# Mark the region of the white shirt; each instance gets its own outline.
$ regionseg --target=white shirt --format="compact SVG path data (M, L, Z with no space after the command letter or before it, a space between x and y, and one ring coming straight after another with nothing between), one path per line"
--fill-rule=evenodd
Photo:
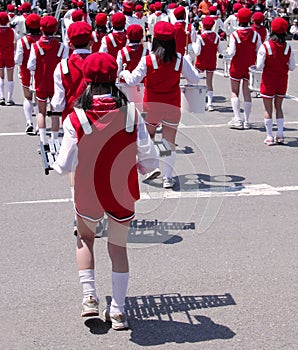
M195 55L197 56L200 55L202 46L201 39L200 41L199 36L196 41L197 42L192 43L192 47ZM218 37L218 47L217 52L219 53L223 53L224 50L222 42L221 42L219 37L217 33L215 33ZM202 32L205 33L213 33L213 30L206 30Z
M264 66L265 66L266 54L266 50L264 44L259 48L257 55L256 68L258 70L263 70ZM291 49L290 58L288 63L288 67L290 71L292 71L294 70L296 66L295 62L295 58L294 54L293 49Z

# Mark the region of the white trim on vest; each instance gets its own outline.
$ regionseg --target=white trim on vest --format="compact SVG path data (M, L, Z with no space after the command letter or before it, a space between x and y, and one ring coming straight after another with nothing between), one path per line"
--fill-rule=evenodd
M109 33L108 36L111 41L114 48L118 46L117 45L113 36L112 33Z
M200 40L202 46L205 46L205 43L202 37L200 36L202 35L198 35L198 39Z
M98 42L98 39L96 34L93 30L92 34L94 42Z
M216 34L214 42L214 44L217 44L219 40L219 36L216 32L215 34Z
M181 53L177 53L177 58L176 63L174 69L175 71L179 71L179 69L181 62L182 57Z
M145 47L143 47L142 56L142 57L146 56L147 52L147 48Z
M128 102L127 104L127 108L126 121L125 130L127 133L131 133L134 131L135 117L136 112L135 103L133 102Z
M23 41L28 51L29 49L30 51L30 45L28 41L28 39L25 35L23 38Z
M264 44L265 47L267 48L269 56L270 55L272 55L272 50L270 45L268 41L265 41Z
M290 46L288 42L286 42L286 46L284 51L284 55L287 55L290 49Z
M62 54L64 49L64 44L62 43L60 43L60 45L57 55L57 57L61 57Z
M61 61L62 74L63 73L65 75L69 73L68 60L68 58L63 58Z
M235 32L237 31L233 32L233 34L232 34L239 45L241 42L241 41L237 32Z
M252 41L252 43L255 43L257 38L258 33L255 31L254 30Z
M150 55L152 63L154 69L158 69L158 65L155 54L154 53L150 53Z
M76 114L84 132L86 135L90 135L92 132L92 128L86 115L84 110L80 108L74 107L74 110Z
M43 56L44 55L44 51L40 46L38 42L36 42L36 45L41 56L42 55Z
M126 47L125 48L124 46L123 51L127 62L128 61L129 63L130 59L129 53Z

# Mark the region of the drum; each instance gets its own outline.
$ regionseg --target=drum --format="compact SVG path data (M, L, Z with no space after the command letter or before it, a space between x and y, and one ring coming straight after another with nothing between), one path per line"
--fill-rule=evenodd
M257 70L255 66L251 66L250 68L249 66L249 88L251 91L260 92L260 88L262 73L262 71L258 70Z
M207 90L206 86L192 85L189 84L185 85L180 85L181 95L181 108L182 112L185 111L192 113L204 113L205 111L205 106L206 90Z
M230 72L229 74L230 69L230 65L232 58L230 55L226 54L224 54L223 59L223 63L224 77L230 77Z
M128 101L133 102L134 102L137 104L141 104L143 103L144 89L144 84L138 84L134 86L130 86L124 83L120 83L116 85L122 93L127 97Z

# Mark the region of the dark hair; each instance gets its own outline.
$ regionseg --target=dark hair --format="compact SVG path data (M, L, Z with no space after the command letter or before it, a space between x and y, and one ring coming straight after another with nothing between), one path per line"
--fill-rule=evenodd
M84 48L89 44L90 40L89 41L83 44L74 45L74 44L72 45L76 48L74 49L83 49Z
M239 27L248 27L249 26L249 22L241 22L243 23L239 23Z
M176 43L174 38L167 41L161 41L155 38L153 38L152 46L152 50L159 59L164 63L170 61L172 62L177 57L176 48Z
M113 29L119 31L124 30L125 26L125 25L121 27L119 27L113 26Z
M286 39L287 33L278 33L272 32L270 35L270 39L275 42L284 43L286 42Z
M93 102L93 95L103 93L103 91L106 93L111 91L112 96L114 99L116 103L118 108L127 105L127 99L125 95L121 92L115 84L114 82L112 83L89 83L86 88L82 94L76 101L74 105L75 107L83 109L84 111L93 109L92 108Z
M107 27L105 26L96 26L96 30L98 34L102 33L106 34L107 32Z
M35 34L40 34L41 32L40 33L40 28L29 28L26 24L26 29L28 34L37 35Z

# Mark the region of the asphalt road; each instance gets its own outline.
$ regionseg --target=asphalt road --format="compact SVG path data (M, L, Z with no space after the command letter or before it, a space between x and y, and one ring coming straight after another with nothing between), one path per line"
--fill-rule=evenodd
M197 115L184 113L177 140L176 187L172 190L163 190L161 177L148 184L141 183L142 200L137 204L137 216L129 232L130 281L126 306L132 330L116 333L99 318L81 319L80 314L81 293L75 261L75 240L72 234L73 213L67 178L54 174L44 175L40 157L37 153L38 137L25 135L22 96L18 81L15 90L16 107L0 107L1 212L0 287L0 350L47 349L138 349L144 347L152 349L253 350L293 350L298 348L297 319L297 266L298 184L297 175L298 119L298 70L290 74L288 94L292 97L284 101L285 122L285 146L264 146L263 110L262 99L253 97L252 130L231 130L226 126L232 115L229 97L229 79L223 77L222 63L219 59L215 83L215 111ZM96 239L96 275L101 310L111 296L110 264L106 250L105 237ZM291 42L298 63L298 42Z

